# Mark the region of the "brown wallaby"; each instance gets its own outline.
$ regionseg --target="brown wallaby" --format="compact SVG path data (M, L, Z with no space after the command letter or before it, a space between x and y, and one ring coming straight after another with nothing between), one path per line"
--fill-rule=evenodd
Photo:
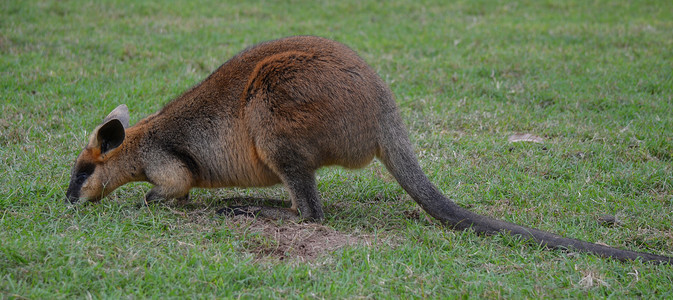
M73 203L83 199L96 202L121 185L133 181L147 181L155 185L146 195L146 201L174 198L186 199L191 188L243 187L266 186L283 183L290 195L292 208L267 207L235 209L264 217L300 220L322 220L323 212L316 186L314 172L322 166L339 165L349 168L364 167L375 157L379 158L400 184L427 213L453 229L472 229L480 233L505 233L532 240L547 247L585 251L620 260L637 260L670 263L673 258L618 249L568 238L478 215L459 206L441 194L425 175L417 161L391 91L375 72L349 47L320 37L298 36L262 43L243 51L225 63L203 81L166 105L163 109L129 127L129 111L123 104L112 111L92 133L88 143L76 160L67 192L67 199Z

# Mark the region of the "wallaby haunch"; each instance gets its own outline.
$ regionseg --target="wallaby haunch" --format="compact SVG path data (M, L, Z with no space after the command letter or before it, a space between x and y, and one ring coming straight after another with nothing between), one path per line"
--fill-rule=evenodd
M316 186L314 171L323 166L339 165L349 168L364 167L377 156L400 184L427 213L453 229L472 229L480 233L503 233L520 236L550 248L574 249L620 260L637 260L670 263L673 258L618 249L568 238L478 215L459 206L441 194L422 171L412 148L391 91L375 72L349 47L320 37L300 36L265 42L244 50L225 63L203 81L166 105L163 109L129 127L129 111L123 104L112 111L92 133L88 143L76 160L67 192L67 199L71 202L82 200L97 201L121 185L133 181L147 181L155 185L146 195L146 201L175 198L187 199L190 188L245 187L267 186L282 183L288 191L292 202L291 208L267 207L243 210L263 217L299 220L322 220L323 212Z

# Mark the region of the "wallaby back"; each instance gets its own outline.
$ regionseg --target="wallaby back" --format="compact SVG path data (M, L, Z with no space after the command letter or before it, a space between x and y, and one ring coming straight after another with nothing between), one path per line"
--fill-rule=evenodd
M322 166L335 165L356 168L366 165L375 157L379 157L401 185L429 214L455 229L471 228L478 232L491 233L500 232L519 235L550 247L573 248L619 259L642 259L669 263L671 258L621 250L566 238L477 215L460 207L442 195L421 170L390 90L375 72L354 51L339 43L318 37L303 36L286 38L257 45L243 51L225 63L203 81L166 105L163 109L128 127L128 110L121 106L113 111L92 134L90 141L76 161L67 194L69 200L75 202L81 199L97 200L128 181L144 180L156 185L146 196L147 201L171 198L187 198L192 187L263 186L283 183L289 192L292 203L292 208L251 207L237 208L232 212L250 213L264 217L315 220L323 219L322 205L318 197L314 172Z

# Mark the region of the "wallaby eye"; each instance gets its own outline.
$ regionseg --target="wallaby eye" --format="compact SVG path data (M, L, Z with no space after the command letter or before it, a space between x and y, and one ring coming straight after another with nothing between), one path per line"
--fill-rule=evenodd
M89 174L85 172L81 172L76 175L76 179L75 180L76 184L81 184L87 179L90 174Z
M89 176L93 173L95 169L95 164L86 163L81 165L77 168L78 173L77 171L75 174L74 179L74 183L78 185L80 185L84 183Z

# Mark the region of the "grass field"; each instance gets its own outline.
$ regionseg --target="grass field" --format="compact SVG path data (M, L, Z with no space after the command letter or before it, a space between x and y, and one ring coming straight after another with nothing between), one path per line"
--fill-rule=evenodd
M131 111L131 124L155 111L206 76L234 54L255 43L290 35L309 34L337 39L359 52L393 89L424 169L434 183L458 203L482 214L576 238L633 250L673 256L673 1L389 1L385 4L373 1L189 1L1 1L0 5L0 298L308 298L673 298L673 267L620 262L572 252L548 251L519 240L502 236L484 237L445 229L419 209L378 162L357 171L334 168L320 169L318 181L327 219L321 224L293 224L217 216L216 209L241 202L242 197L289 199L283 188L193 190L191 204L138 206L150 186L144 183L125 185L99 204L70 207L64 201L71 165L90 132L117 104L126 103ZM544 143L508 142L509 135L526 132L542 138ZM605 214L617 219L613 226L598 222Z

